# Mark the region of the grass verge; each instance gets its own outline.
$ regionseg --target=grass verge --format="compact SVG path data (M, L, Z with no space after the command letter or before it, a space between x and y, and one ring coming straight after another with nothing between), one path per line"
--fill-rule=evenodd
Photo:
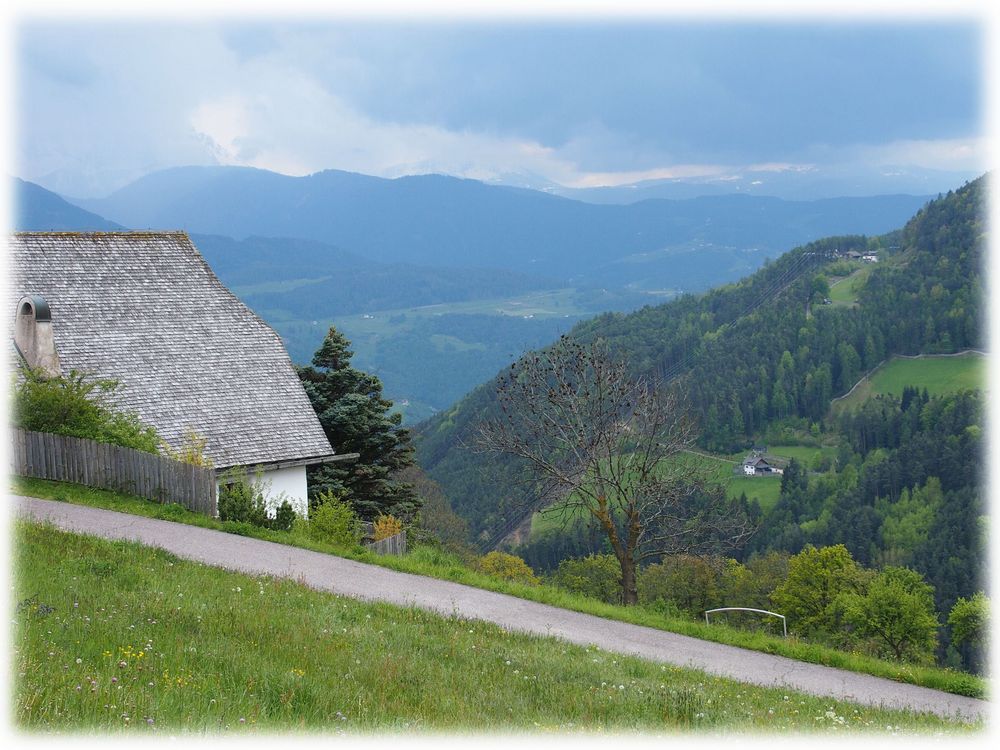
M13 476L10 489L17 494L63 501L189 524L328 553L405 572L447 580L601 617L678 633L701 639L783 656L802 661L844 669L977 698L987 697L987 682L981 678L961 672L885 661L861 654L841 651L790 637L786 639L759 632L740 630L720 624L707 625L697 621L669 618L645 606L625 607L602 602L548 585L533 586L500 580L469 569L454 556L435 548L417 547L404 557L381 556L360 548L346 549L336 548L290 532L271 531L246 524L224 523L174 505L162 505L140 498L76 485Z
M90 731L137 734L276 731L366 732L439 730L512 731L723 731L922 734L968 735L984 726L947 721L930 715L869 708L780 689L766 689L542 637L513 633L480 621L446 618L417 609L363 602L314 591L291 581L237 574L186 561L156 549L59 531L42 524L19 522L15 524L14 637L14 721L20 729L45 732Z

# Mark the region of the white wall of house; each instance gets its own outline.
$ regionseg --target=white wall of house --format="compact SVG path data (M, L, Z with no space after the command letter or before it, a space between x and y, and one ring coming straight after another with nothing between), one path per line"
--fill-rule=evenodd
M261 481L265 483L270 482L267 503L269 515L273 515L274 511L283 499L281 493L286 495L297 515L303 517L307 516L308 508L306 466L297 466L268 471L263 474Z
M258 480L251 475L251 479L265 486L266 490L266 504L269 515L273 516L276 509L284 499L288 500L299 517L307 517L308 513L307 482L305 465L286 468L276 469L263 472Z

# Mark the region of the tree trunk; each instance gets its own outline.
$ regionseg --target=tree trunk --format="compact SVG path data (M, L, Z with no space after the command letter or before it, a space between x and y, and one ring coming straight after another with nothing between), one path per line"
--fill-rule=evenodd
M619 562L622 573L621 579L622 595L622 601L624 605L629 606L637 604L638 600L636 571L636 567L634 559L631 553L626 550L625 554L619 557Z

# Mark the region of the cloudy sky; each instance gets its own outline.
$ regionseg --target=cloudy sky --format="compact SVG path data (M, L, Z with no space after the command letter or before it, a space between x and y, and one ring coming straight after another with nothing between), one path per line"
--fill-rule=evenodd
M14 27L14 173L70 196L101 196L152 170L191 164L248 165L299 176L331 167L381 176L436 172L486 179L521 179L578 187L625 184L646 179L805 171L818 175L900 170L982 171L987 165L983 102L985 36L975 20L905 18L835 24L829 19L779 23L775 20L572 19L479 21L458 18L357 20L144 19L132 21L23 19Z

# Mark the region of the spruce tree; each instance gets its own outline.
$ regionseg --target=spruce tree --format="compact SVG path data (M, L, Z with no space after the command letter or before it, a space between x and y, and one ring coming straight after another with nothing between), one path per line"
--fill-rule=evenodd
M309 366L297 368L300 379L331 445L338 454L357 453L361 456L354 464L332 463L312 467L309 472L310 498L314 502L319 493L332 491L350 503L361 518L372 520L381 513L390 513L398 517L411 518L420 506L412 484L398 479L398 472L414 463L409 430L401 428L401 414L390 411L394 404L383 397L381 383L378 377L353 368L350 363L353 355L348 339L332 326Z

